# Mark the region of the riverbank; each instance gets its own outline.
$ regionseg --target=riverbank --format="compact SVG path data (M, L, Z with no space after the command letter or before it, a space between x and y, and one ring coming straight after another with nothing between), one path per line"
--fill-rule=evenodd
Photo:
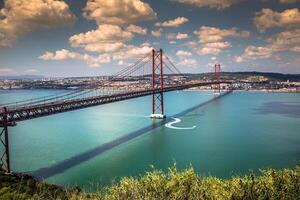
M99 199L119 200L122 199L213 199L300 199L300 164L293 169L273 170L275 169L261 170L261 176L257 176L251 173L247 176L241 177L233 177L227 180L214 177L203 177L197 174L191 167L182 171L178 171L175 166L169 169L167 173L155 170L148 172L144 175L139 177L130 177L122 178L121 181L109 187L103 189L98 193L88 194L81 191L80 188L66 189L59 186L49 184L37 181L32 176L18 174L6 175L2 170L0 173L0 199L6 200L13 199L68 199L72 200Z
M300 93L300 90L288 90L284 89L280 90L282 89L276 90L256 90L258 89L254 90L255 89L251 90L234 90L232 91L247 92L256 92L273 93ZM210 89L196 89L190 88L192 89L187 89L183 91L187 91L204 92L213 92L216 90ZM221 90L221 92L224 92L229 90Z

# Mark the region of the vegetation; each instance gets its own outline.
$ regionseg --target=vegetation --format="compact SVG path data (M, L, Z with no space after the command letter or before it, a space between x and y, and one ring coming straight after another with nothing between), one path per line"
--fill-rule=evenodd
M279 73L263 72L222 72L221 75L221 79L224 80L228 79L229 80L241 80L250 79L250 78L255 76L258 77L263 77L269 80L270 81L288 81L286 80L298 82L300 81L300 74L283 74ZM206 78L207 79L213 79L215 75L213 74L215 73L204 73L200 74L189 74L191 80L192 79L197 79L202 80Z
M170 168L166 174L161 171L154 170L143 175L137 178L130 177L121 179L121 181L115 185L105 188L104 191L97 194L86 194L82 192L77 188L66 190L61 187L51 185L36 181L32 177L24 175L12 175L8 176L1 172L0 177L0 199L6 200L11 199L67 199L74 200L97 199L117 200L124 199L136 200L141 199L159 199L163 200L174 199L226 199L231 199L235 200L242 199L276 199L293 200L300 199L300 164L293 169L286 169L277 171L272 169L262 170L260 177L253 174L243 177L233 177L228 180L224 180L213 177L202 177L196 174L191 167L183 171L179 171L174 167Z

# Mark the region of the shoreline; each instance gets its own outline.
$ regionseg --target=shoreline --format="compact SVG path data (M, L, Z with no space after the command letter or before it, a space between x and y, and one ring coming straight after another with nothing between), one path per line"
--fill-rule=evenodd
M299 91L293 90L233 90L234 93L234 91L241 92L257 92L272 93L300 93L300 89ZM212 92L215 90L209 89L188 89L184 90L181 91L194 91L196 92L198 91L205 92L203 91ZM225 92L229 90L227 90L221 90L221 92Z
M274 93L300 93L300 90L294 90L296 89L290 90L286 89L282 90L283 89L276 90L272 89L274 90L261 89L263 90L257 89L249 90L237 89L232 91L245 92L257 92ZM60 91L64 90L67 91L71 91L75 89L69 89L51 88L15 88L13 89L0 89L0 92L18 91L23 90L55 90ZM180 91L199 91L203 92L204 91L212 92L215 90L211 89L185 89ZM225 92L229 90L221 90L221 92Z

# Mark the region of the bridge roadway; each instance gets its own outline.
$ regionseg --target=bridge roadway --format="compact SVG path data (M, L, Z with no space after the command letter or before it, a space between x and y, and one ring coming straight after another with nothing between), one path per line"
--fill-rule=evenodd
M216 84L216 82L200 82L202 83L187 84L183 85L169 86L165 87L162 92L160 89L153 89L141 90L132 92L128 92L117 94L110 95L89 97L73 99L56 101L48 103L33 105L24 106L8 108L6 114L3 109L0 112L0 127L3 127L5 120L7 124L14 124L15 122L27 120L55 114L74 110L105 104L125 100L145 96L163 92L167 92L186 89L194 87ZM230 83L229 81L225 83Z

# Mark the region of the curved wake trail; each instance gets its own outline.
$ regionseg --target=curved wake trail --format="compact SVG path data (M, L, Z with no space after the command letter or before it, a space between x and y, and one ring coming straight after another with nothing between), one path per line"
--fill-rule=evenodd
M179 123L182 121L178 118L176 118L172 117L172 119L175 121L170 122L166 124L165 123L165 127L173 129L184 130L188 130L196 128L196 126L188 127L177 127L172 125L178 123Z

